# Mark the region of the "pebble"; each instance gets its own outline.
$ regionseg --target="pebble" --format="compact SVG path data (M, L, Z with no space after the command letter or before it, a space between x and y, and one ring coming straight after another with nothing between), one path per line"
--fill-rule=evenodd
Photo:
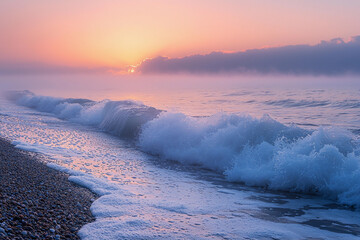
M14 148L9 142L0 138L0 174L1 178L0 185L0 240L25 239L79 239L77 231L84 225L95 220L90 211L90 206L97 196L87 189L74 185L68 181L68 175L49 168L43 163L46 161L45 157L39 154L29 153L19 149Z

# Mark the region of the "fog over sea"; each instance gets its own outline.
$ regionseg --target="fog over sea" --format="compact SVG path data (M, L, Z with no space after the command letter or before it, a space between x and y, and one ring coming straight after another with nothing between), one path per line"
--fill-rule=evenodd
M0 136L11 140L18 148L45 154L50 158L48 166L71 174L69 180L88 188L101 196L90 208L97 221L84 226L78 234L84 239L184 239L263 239L304 239L308 238L341 239L357 239L360 235L360 82L358 76L292 76L258 75L236 76L232 75L200 76L185 75L135 76L95 76L79 75L50 76L44 75L25 77L8 75L0 76L0 86L4 93L0 100Z

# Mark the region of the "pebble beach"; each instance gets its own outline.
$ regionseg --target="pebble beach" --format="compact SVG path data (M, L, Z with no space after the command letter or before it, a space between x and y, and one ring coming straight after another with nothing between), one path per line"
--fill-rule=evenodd
M0 139L0 239L79 239L77 232L84 225L95 220L90 211L90 205L98 197L89 190L69 182L67 174L54 170L46 166L46 157L39 154L27 152L16 148L9 142L4 139Z

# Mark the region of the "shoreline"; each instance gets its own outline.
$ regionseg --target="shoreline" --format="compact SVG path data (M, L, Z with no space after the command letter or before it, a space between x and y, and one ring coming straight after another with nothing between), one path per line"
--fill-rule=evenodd
M92 203L98 196L89 190L68 181L69 175L47 167L43 160L41 155L24 151L16 148L6 139L0 138L0 239L80 239L77 233L82 226L95 220L90 211L90 207Z

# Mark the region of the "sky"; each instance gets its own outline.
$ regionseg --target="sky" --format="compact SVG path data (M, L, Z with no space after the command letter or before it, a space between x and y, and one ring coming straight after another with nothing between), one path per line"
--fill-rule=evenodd
M267 48L278 49L285 46L294 45L318 46L323 41L340 38L346 43L353 42L352 37L360 35L360 1L356 0L272 0L180 0L133 0L129 1L113 0L94 1L90 0L62 1L34 0L0 0L0 74L51 72L57 73L96 72L109 71L114 73L127 71L129 65L140 65L139 72L146 73L140 70L143 60L156 59L161 56L170 59L177 59L197 55L207 56L213 52L232 54L252 49L262 49Z

